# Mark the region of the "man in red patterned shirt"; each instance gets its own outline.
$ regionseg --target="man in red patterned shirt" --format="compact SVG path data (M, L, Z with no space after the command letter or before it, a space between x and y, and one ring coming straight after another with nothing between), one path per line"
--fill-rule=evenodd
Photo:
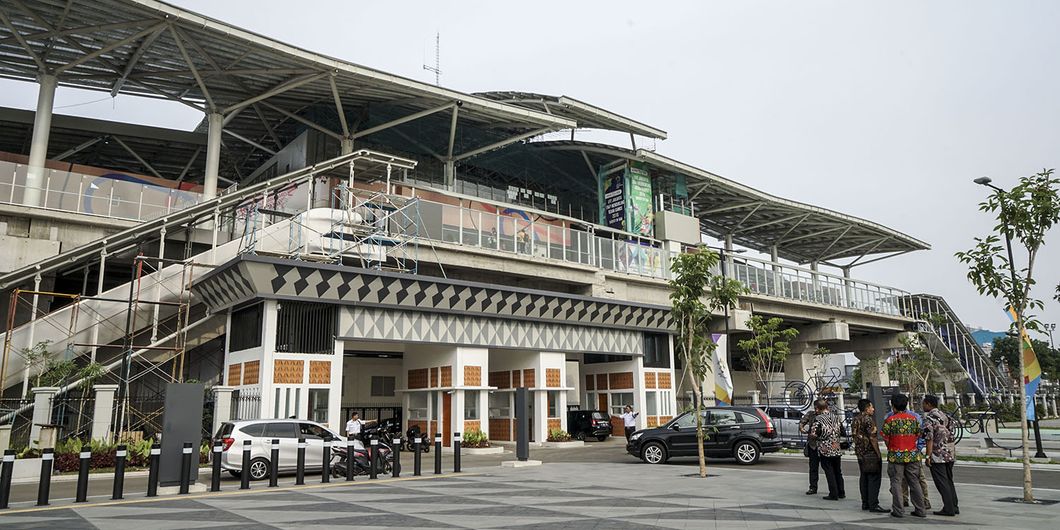
M902 500L903 482L908 484L911 501L915 509L911 514L916 517L926 517L924 498L919 479L921 454L917 446L921 433L920 423L915 416L907 412L908 397L902 394L896 394L891 397L890 402L894 413L885 420L881 431L888 449L888 472L892 497L892 505L891 516L896 517L903 517L903 505Z

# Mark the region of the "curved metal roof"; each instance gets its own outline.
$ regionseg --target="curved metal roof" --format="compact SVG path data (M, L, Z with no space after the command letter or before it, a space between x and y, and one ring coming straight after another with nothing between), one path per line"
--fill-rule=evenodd
M600 129L631 133L645 137L659 139L667 139L667 132L662 130L567 96L554 96L534 93L511 91L476 92L474 95L493 100L574 120L582 128Z
M779 257L801 263L817 261L838 266L856 265L867 255L910 252L929 249L930 245L918 239L874 222L832 210L775 196L707 171L644 149L632 150L604 144L566 141L525 142L478 158L472 163L499 171L514 171L532 164L543 167L541 178L577 181L581 189L596 188L596 168L621 159L644 162L660 172L686 175L689 193L703 232L719 239L731 234L734 243L768 254L775 244ZM840 259L851 259L846 264L835 263Z

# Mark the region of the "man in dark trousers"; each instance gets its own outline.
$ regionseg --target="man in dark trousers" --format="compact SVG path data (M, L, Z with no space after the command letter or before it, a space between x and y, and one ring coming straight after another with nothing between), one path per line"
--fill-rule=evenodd
M822 499L835 501L845 498L845 485L841 467L842 445L842 439L845 433L842 423L838 416L830 411L827 401L819 400L815 403L817 414L810 428L810 439L813 440L819 456L821 468L824 470L828 486L828 495Z
M887 513L890 511L881 507L879 501L879 495L882 479L882 457L878 441L878 430L874 417L874 406L869 399L860 399L857 405L859 413L852 421L851 428L854 445L854 451L858 461L860 476L859 482L862 505L862 510L878 513Z
M814 407L804 414L799 423L799 432L807 436L807 443L804 449L804 455L808 457L809 461L809 488L806 492L807 495L813 495L817 494L818 488L820 464L819 454L815 444L811 444L809 437L810 429L817 415L817 409Z
M932 513L942 516L954 516L959 513L958 502L953 476L953 469L955 456L954 451L953 420L938 408L938 398L933 395L925 395L922 404L925 413L923 437L926 441L926 462L943 503L942 509Z

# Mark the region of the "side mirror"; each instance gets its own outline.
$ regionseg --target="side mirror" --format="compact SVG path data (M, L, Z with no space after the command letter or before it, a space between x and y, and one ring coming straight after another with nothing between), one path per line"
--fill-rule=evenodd
M675 424L671 424L670 429L676 431L680 431L680 427L678 424L674 423Z

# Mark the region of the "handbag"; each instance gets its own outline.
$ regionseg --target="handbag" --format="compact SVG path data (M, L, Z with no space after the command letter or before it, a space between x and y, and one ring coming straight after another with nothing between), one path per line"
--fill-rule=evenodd
M882 461L879 455L874 453L860 457L859 458L859 463L861 467L861 471L864 473L880 473L882 470Z

